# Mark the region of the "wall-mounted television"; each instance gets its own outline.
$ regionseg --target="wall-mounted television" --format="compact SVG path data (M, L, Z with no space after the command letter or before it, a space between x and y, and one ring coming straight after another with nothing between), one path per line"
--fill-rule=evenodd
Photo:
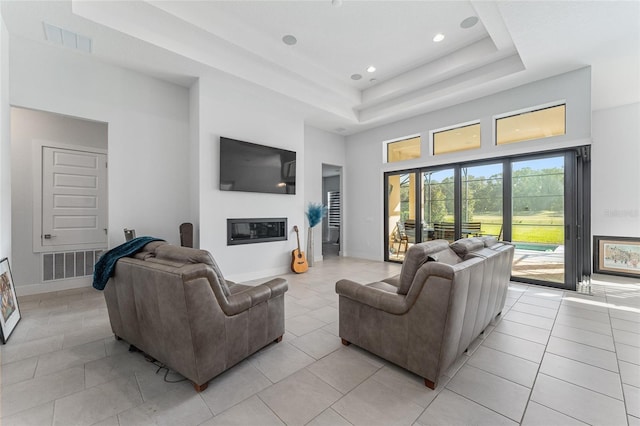
M220 137L220 190L285 194L295 194L296 178L296 152L223 137Z

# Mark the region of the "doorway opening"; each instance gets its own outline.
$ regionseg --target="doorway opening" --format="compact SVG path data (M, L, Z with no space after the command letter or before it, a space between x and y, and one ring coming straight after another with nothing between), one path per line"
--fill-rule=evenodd
M107 246L108 209L107 161L108 123L100 122L48 112L18 107L11 107L12 189L12 271L17 280L36 286L46 285L47 291L86 285L90 283L95 260Z
M342 166L322 164L322 183L323 203L327 208L327 220L323 220L322 225L322 252L323 258L341 256L342 209Z

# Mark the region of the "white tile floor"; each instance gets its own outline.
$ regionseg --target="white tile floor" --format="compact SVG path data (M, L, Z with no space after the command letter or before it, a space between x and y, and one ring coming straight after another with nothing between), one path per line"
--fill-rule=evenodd
M113 340L102 293L89 288L19 299L23 318L0 354L2 364L0 425L13 425L272 425L401 425L515 425L628 425L640 425L640 283L636 280L602 276L593 282L593 297L541 287L511 284L504 313L443 376L436 391L425 388L422 379L358 348L341 346L337 333L338 307L333 285L342 277L365 283L398 273L400 265L333 257L300 275L288 274L289 290L286 296L286 332L283 342L266 348L214 379L206 390L198 395L188 382L168 383L140 353L129 353L127 344ZM168 380L180 379L176 374L169 374Z

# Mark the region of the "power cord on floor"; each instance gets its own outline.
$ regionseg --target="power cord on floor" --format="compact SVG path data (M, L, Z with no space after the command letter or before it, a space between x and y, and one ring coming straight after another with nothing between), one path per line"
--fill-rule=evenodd
M187 379L183 377L182 379L176 380L172 380L168 379L168 374L173 371L172 370L164 364L154 359L149 357L145 357L146 360L154 365L158 367L155 374L158 374L161 370L165 369L166 370L164 374L163 380L168 383L177 383L182 382L187 380ZM179 373L173 372L174 373L178 374Z

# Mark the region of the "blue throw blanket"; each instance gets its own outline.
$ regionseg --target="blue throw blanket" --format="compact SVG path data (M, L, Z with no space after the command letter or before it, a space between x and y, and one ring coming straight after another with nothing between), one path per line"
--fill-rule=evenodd
M100 290L104 290L106 284L113 273L117 261L122 257L129 256L139 251L148 243L154 241L164 241L158 238L143 236L128 241L104 253L96 263L94 267L93 280L93 288Z

